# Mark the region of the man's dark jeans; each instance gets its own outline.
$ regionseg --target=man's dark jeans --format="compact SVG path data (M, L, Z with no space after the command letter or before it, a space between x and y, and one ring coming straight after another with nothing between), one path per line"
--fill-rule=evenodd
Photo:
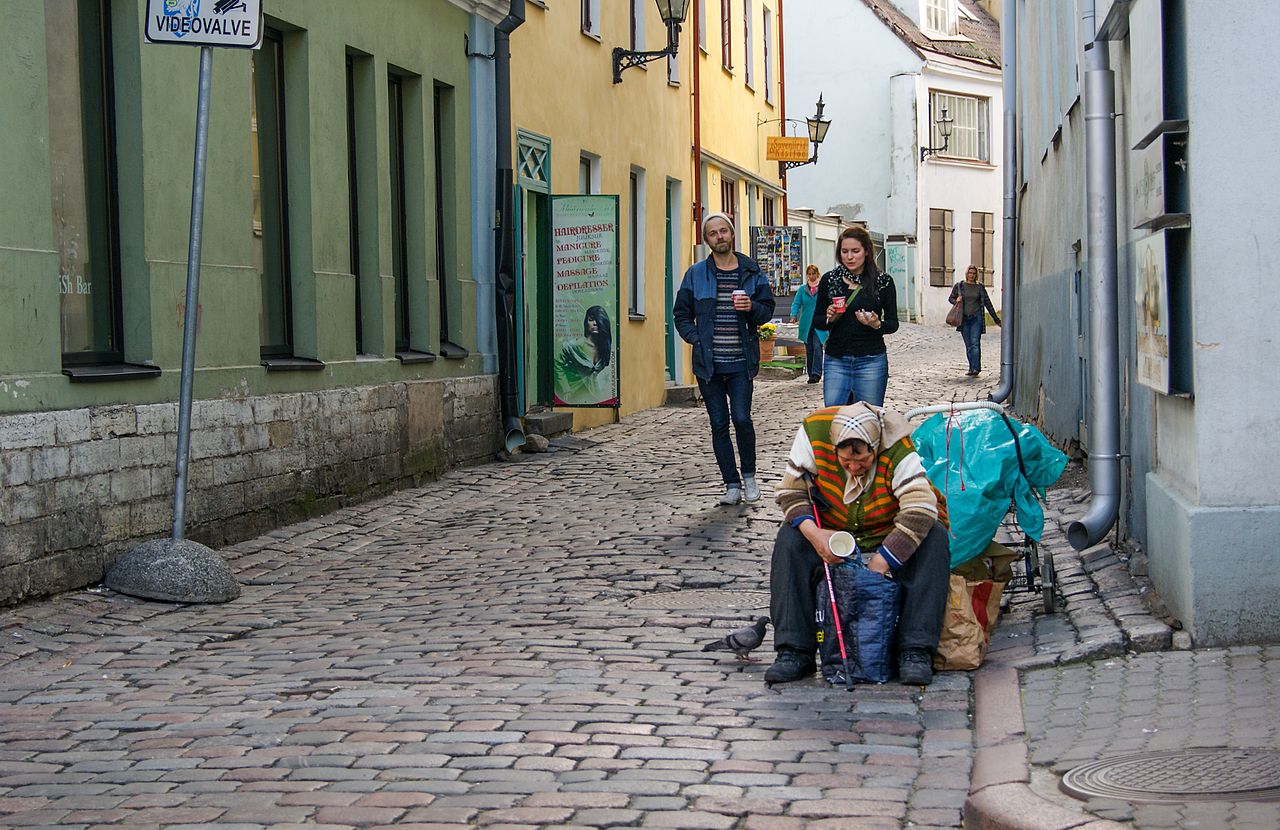
M715 372L709 380L697 379L711 424L713 451L725 485L742 483L735 460L733 445L730 438L729 428L731 421L736 435L739 454L741 458L741 476L754 476L756 469L756 438L751 415L753 380L749 372L745 370L731 373Z
M815 590L823 575L822 561L804 536L788 523L779 529L772 558L770 586L775 649L790 648L810 654L816 653ZM931 653L936 649L941 630L949 588L950 555L947 530L938 522L895 577L904 587L904 602L895 642L900 653L907 648L925 648Z

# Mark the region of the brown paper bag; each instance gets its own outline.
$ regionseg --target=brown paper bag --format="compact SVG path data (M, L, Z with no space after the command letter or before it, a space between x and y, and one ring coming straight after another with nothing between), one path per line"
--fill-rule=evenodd
M1017 553L993 541L980 556L954 569L950 576L949 590L942 631L934 658L934 667L938 670L971 670L980 666L988 650L991 635L998 618L1002 593L1012 574L1011 567Z

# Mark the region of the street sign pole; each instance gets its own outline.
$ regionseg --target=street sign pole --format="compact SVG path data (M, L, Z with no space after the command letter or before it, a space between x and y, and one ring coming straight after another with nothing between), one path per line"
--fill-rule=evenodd
M182 541L185 535L185 514L190 446L190 431L197 328L199 316L199 289L204 195L208 138L209 104L213 47L204 45L200 52L195 148L184 317L184 327L177 434L177 450L172 535L173 541Z

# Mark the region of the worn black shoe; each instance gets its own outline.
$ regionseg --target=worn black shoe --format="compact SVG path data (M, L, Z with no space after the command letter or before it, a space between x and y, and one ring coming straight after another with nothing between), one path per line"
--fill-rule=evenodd
M792 682L803 679L813 674L816 669L815 660L813 654L787 649L778 650L776 660L765 673L764 680L768 684Z
M933 679L932 656L928 650L919 648L904 649L898 660L899 676L899 682L904 685L929 685Z
M815 384L821 381L821 377L817 375L809 375L807 382L809 384Z

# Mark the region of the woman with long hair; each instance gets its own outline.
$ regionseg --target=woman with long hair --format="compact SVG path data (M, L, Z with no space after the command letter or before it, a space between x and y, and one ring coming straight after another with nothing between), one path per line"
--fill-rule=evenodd
M978 280L978 268L971 264L966 270L964 282L955 283L949 297L948 302L954 304L959 300L963 300L961 324L956 328L961 334L965 345L968 364L967 377L977 377L981 370L981 335L985 333L985 312L989 310L997 326L1002 324L985 287Z
M880 273L875 263L874 244L868 231L860 226L852 226L841 232L838 243L836 268L823 275L817 295L813 326L828 333L823 364L824 406L841 406L861 401L877 406L883 406L888 377L888 363L884 335L896 332L899 326L896 303L896 288L891 277Z
M612 374L605 371L611 361L612 343L611 323L606 310L598 305L589 307L584 317L582 338L575 337L565 340L555 360L554 374L556 402L564 404L601 404L613 402L616 397L611 388Z

